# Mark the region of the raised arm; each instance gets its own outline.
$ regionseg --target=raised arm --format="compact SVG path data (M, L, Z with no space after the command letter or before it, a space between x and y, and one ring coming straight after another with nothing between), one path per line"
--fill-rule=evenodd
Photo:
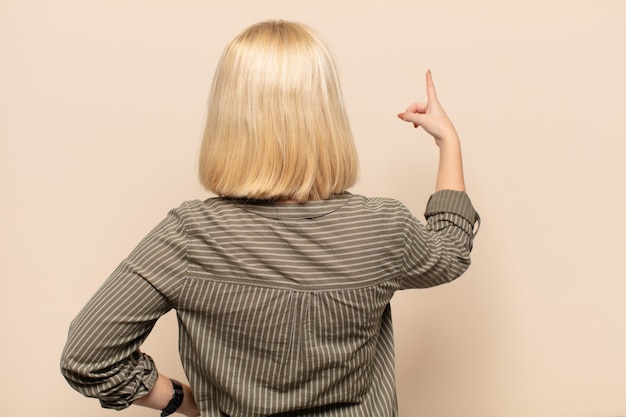
M459 191L465 191L460 141L455 128L438 101L430 69L426 74L427 102L417 102L412 104L403 112L398 114L399 119L413 123L414 127L421 127L434 138L436 143L440 150L438 173L436 183L436 191L447 189Z

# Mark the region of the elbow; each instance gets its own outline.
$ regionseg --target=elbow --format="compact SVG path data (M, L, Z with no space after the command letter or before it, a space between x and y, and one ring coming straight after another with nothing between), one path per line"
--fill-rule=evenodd
M471 259L469 257L458 257L450 258L446 264L441 274L442 277L441 284L448 283L454 281L462 276L468 269L471 263Z
M471 264L471 259L468 253L468 257L457 257L455 261L451 265L449 273L452 281L462 276L469 268Z
M101 406L105 408L120 410L124 409L131 405L134 400L147 394L152 387L158 374L151 357L137 351L120 361L102 361L97 359L89 360L66 349L61 356L60 365L61 373L71 387L84 396L99 399Z
M471 260L469 251L461 251L454 254L450 254L440 259L439 266L440 273L436 274L441 277L438 284L443 284L452 282L464 275L471 265Z
M442 254L442 262L445 266L445 275L448 277L449 281L455 280L463 275L469 268L471 264L472 239L462 239L458 238L454 238L448 239L444 245L445 249Z
M89 397L100 397L100 393L97 387L105 379L102 370L96 369L99 368L95 364L83 359L78 355L70 351L66 348L61 357L60 362L60 370L62 375L66 381L73 389L82 394Z

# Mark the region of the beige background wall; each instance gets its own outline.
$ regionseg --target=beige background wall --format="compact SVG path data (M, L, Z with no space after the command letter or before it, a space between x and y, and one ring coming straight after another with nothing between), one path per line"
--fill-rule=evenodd
M224 44L243 28L262 19L281 18L305 22L322 32L337 56L362 164L362 176L355 192L399 198L420 216L435 181L436 149L430 139L394 118L411 102L424 97L423 72L432 68L441 100L462 136L469 193L485 221L476 240L473 266L463 278L445 287L399 294L394 302L400 411L403 416L626 416L626 274L625 270L626 202L626 2L621 0L484 2L386 1L177 1L147 0L81 1L0 0L0 88L1 256L0 416L117 416L71 391L58 372L58 361L70 320L117 264L168 211L183 200L208 197L195 180L195 160L212 73ZM181 376L176 350L175 319L170 313L159 324L145 346L166 373ZM119 415L156 416L155 411L132 409Z

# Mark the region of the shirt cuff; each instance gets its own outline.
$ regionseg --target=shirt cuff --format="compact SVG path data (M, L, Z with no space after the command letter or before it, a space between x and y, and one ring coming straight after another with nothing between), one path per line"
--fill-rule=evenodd
M474 227L476 223L480 224L480 216L474 208L467 194L463 191L449 190L440 190L430 196L424 216L428 219L430 217L438 214L447 213L453 213L462 217L466 220Z
M120 372L124 376L121 384L110 388L99 397L99 402L102 407L107 409L122 410L130 406L135 400L148 394L154 386L158 376L158 372L151 357L144 353L136 352L132 355L130 363L121 367Z

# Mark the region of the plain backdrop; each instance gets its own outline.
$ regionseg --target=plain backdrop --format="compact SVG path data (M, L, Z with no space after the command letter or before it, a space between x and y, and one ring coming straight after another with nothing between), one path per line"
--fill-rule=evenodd
M626 275L625 270L626 202L626 2L621 0L467 1L371 0L262 1L136 0L87 1L0 0L0 258L1 297L0 390L2 416L157 416L158 412L136 407L117 414L72 391L60 375L58 364L70 321L94 291L146 233L183 200L208 198L196 179L196 159L212 74L225 44L248 25L267 19L288 19L308 24L322 33L337 57L347 105L361 160L361 177L353 192L400 199L419 217L434 186L437 152L431 137L396 119L396 114L425 96L424 72L431 68L441 101L462 137L468 191L484 222L476 238L471 269L457 281L437 288L398 293L392 302L397 346L397 381L401 416L466 417L626 416ZM184 378L177 354L176 318L171 312L160 321L144 347L165 374Z

